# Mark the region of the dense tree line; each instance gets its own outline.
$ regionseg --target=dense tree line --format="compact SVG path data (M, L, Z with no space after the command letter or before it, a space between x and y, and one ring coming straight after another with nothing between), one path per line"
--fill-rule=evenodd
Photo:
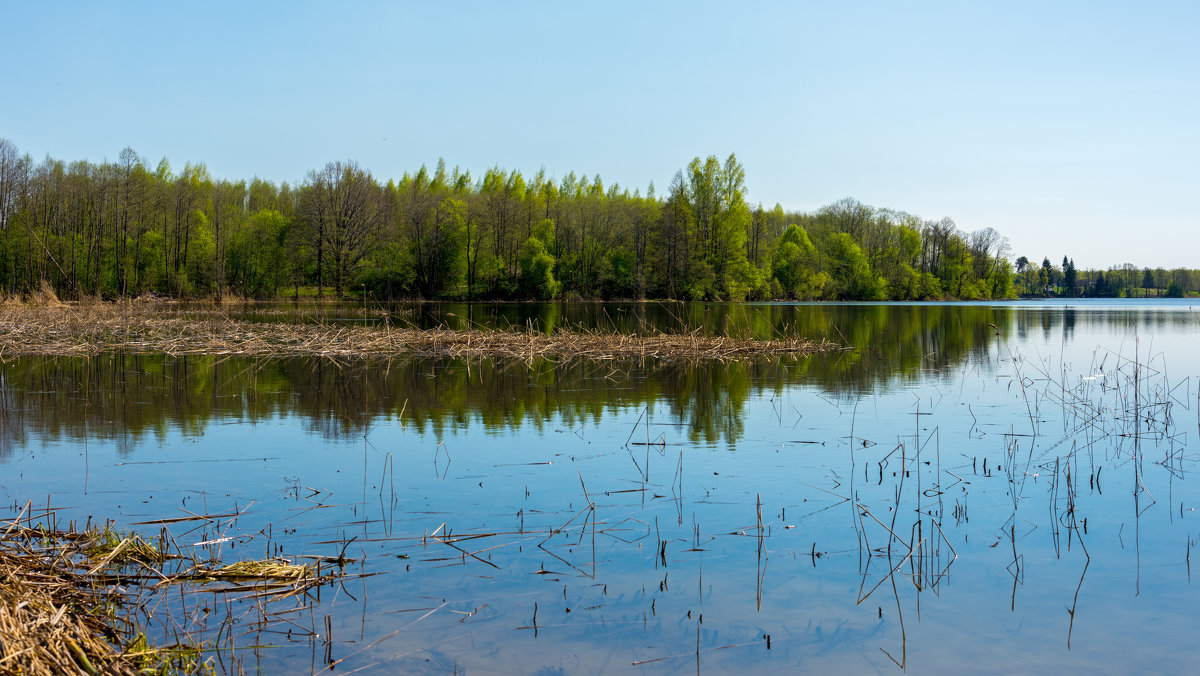
M47 282L61 295L135 296L149 291L175 296L278 298L313 288L319 296L366 292L380 298L485 298L860 299L1004 298L1016 293L1006 239L990 228L964 233L950 219L926 220L903 212L874 208L847 197L814 213L792 213L748 203L744 168L735 157L695 159L659 194L652 183L644 193L569 172L562 180L493 168L477 178L441 163L384 183L354 162L332 162L294 186L255 180L214 179L203 164L188 164L177 172L164 160L153 166L128 148L113 162L34 161L0 138L0 286L13 295Z
M1073 260L1064 256L1061 265L1055 265L1046 257L1039 266L1022 255L1015 261L1016 289L1021 296L1047 297L1051 296L1068 297L1184 297L1200 291L1200 270L1179 268L1169 270L1162 268L1139 268L1132 264L1113 266L1105 270L1077 270Z

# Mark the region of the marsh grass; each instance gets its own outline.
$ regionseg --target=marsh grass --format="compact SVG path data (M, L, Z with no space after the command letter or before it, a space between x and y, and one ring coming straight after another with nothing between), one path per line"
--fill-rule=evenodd
M109 565L121 566L137 563L160 564L173 557L160 549L156 541L148 541L136 534L123 534L109 527L87 533L84 541L83 552L88 558L97 562L95 566L102 567Z
M77 673L99 674L188 673L212 672L212 667L200 658L200 647L187 645L156 647L125 617L131 601L120 587L111 583L111 576L98 570L103 567L125 565L131 561L162 562L155 548L137 536L123 537L110 530L89 532L57 531L42 527L30 528L12 521L0 537L0 673L43 675ZM98 556L100 565L91 564Z
M0 524L0 673L40 676L75 673L123 675L157 673L214 673L230 666L220 662L223 650L232 650L233 628L246 619L233 616L238 601L249 600L245 606L262 613L256 624L263 629L278 616L269 610L270 602L304 594L314 588L346 577L341 568L323 575L316 567L280 558L240 561L227 564L209 560L202 563L194 554L177 548L171 551L162 539L122 533L109 527L57 528L56 514L49 509L35 520L28 503L14 520ZM183 616L163 600L175 588L181 600L192 594L241 594L227 603L182 603ZM225 606L225 618L209 619L210 609ZM170 645L155 645L150 636L169 637ZM213 582L230 583L214 589Z
M801 356L842 349L833 343L796 337L758 340L704 334L698 331L674 334L634 335L591 329L565 329L549 334L530 328L511 330L472 329L466 330L401 328L390 325L362 326L318 321L311 323L249 322L217 309L197 315L184 315L154 304L124 303L95 303L64 306L12 305L0 310L0 358L21 355L73 356L108 352L266 356L299 356L360 357L401 355L462 358L504 357L528 360L547 358L559 360L637 358L725 360L758 356Z
M254 560L240 561L217 568L198 569L192 575L218 580L264 580L294 582L301 582L315 577L315 568L306 564L296 564L286 560L273 559L271 560Z

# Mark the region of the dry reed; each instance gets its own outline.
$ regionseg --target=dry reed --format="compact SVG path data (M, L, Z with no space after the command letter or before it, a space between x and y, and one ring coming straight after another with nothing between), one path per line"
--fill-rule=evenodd
M121 617L129 599L113 581L110 564L116 565L117 554L125 550L138 550L146 543L136 536L114 538L111 531L62 531L26 527L12 522L0 534L0 673L27 674L35 676L77 673L122 675L164 671L187 673L208 669L198 658L199 650L190 647L150 648L144 636ZM152 555L139 551L135 557Z
M180 643L163 647L149 644L147 623L165 622L157 614L165 611L161 596L168 589L184 586L179 595L239 594L263 614L257 625L266 626L274 621L264 602L304 595L319 586L346 578L340 569L322 574L313 566L279 558L228 563L201 562L183 552L167 553L160 538L148 541L135 534L122 534L108 528L60 529L20 517L0 524L0 674L52 675L74 673L126 675L150 673L214 673L213 655L233 646L213 643L211 629L206 633L201 619L210 612L205 606L188 617L185 604L182 617L166 618L167 634ZM232 614L224 619L216 635L231 641ZM53 511L42 515L56 521Z
M198 318L166 313L152 305L126 304L64 306L10 306L0 309L0 357L23 355L73 356L110 352L268 356L299 356L360 357L402 355L466 358L488 357L574 359L654 358L723 360L768 355L801 356L842 349L831 343L798 338L759 340L707 335L698 332L639 336L592 330L569 329L547 334L535 331L420 329L379 326L351 326L326 323L293 324L276 322L251 322L220 315Z

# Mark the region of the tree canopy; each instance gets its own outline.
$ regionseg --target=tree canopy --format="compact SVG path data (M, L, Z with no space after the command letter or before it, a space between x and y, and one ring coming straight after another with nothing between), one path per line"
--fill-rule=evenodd
M964 233L948 218L930 220L844 198L810 214L749 202L746 170L736 156L693 158L659 195L652 183L644 192L573 172L559 179L492 167L479 176L440 163L383 183L353 161L335 161L309 173L300 185L213 177L203 163L187 164L177 172L165 159L154 166L127 147L115 162L34 161L0 138L0 286L13 295L47 282L62 296L135 296L149 291L180 297L236 295L251 298L276 298L305 289L336 296L365 292L379 298L541 299L556 298L767 299L888 299L1003 298L1063 283L1047 260L1040 270L1021 257L1014 272L1006 239L991 228ZM1071 266L1064 289L1093 289L1095 280ZM1196 288L1188 279L1180 279L1181 289Z

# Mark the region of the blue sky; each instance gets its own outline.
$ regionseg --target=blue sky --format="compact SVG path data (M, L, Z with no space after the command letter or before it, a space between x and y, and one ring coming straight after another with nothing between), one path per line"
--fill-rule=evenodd
M1199 183L1200 2L903 2L657 3L143 2L0 2L0 63L5 64L0 110L0 134L36 158L112 160L128 145L152 162L204 162L215 176L297 182L330 160L353 158L383 180L443 158L477 174L494 165L560 177L572 170L644 190L652 180L661 190L692 157L736 153L746 168L750 202L808 211L846 196L933 219L949 216L965 231L991 226L1009 237L1014 256L1074 258L1078 267L1137 266L1200 267L1200 235L1192 195Z

